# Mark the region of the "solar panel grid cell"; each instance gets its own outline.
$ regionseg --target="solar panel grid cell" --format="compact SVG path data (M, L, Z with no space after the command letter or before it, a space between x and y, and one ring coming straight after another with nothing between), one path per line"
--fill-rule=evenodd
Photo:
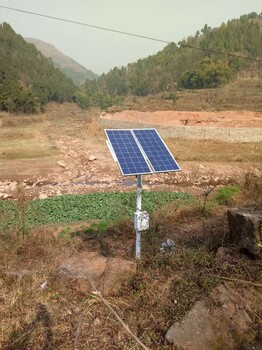
M132 130L144 151L155 173L156 172L160 172L177 171L181 170L179 166L168 149L155 129L139 129L135 130Z
M106 133L119 164L121 171L123 175L151 174L152 173L147 162L144 157L131 131L132 130L106 130Z

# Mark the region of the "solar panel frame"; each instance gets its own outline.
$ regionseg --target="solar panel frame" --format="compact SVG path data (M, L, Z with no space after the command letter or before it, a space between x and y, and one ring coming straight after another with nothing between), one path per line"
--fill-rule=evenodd
M146 129L132 129L132 133L133 132L137 141L140 145L144 152L146 157L149 162L151 167L155 173L169 172L173 172L182 171L172 154L159 134L155 128L148 128Z
M111 152L113 157L117 162L121 172L123 176L142 175L152 174L150 167L142 149L135 139L131 129L106 129L105 132L107 136L109 148Z

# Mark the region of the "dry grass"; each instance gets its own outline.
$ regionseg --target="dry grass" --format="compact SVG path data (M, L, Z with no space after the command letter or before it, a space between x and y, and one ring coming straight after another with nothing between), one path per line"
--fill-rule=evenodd
M162 93L154 95L143 97L128 96L122 105L113 107L107 111L111 112L119 111L127 109L131 109L143 111L171 110L184 111L213 111L236 110L262 111L262 90L261 77L262 73L261 64L254 64L246 70L242 70L236 77L236 78L227 85L214 89L186 90Z
M77 349L102 350L138 350L139 346L130 337L97 296L88 294L82 294L73 290L61 295L52 285L52 274L63 260L82 251L98 251L103 255L121 256L128 259L134 259L134 231L132 222L123 222L113 225L107 232L88 237L84 234L67 239L55 238L52 233L54 228L41 228L28 232L23 229L23 211L27 201L21 192L20 199L21 224L15 233L0 232L0 348L4 350ZM204 209L203 196L189 206L183 207L175 203L153 214L151 230L142 235L142 260L138 265L137 273L122 290L108 299L111 305L135 334L152 350L170 350L176 348L164 342L164 333L172 323L181 319L197 299L206 298L211 290L222 281L214 275L256 282L261 281L261 263L239 253L230 243L227 236L228 228L224 209L213 208L210 195ZM57 106L50 106L49 117L36 124L30 120L21 125L18 118L0 129L0 147L7 147L8 142L17 142L17 149L22 148L22 140L32 148L43 145L53 145L53 139L49 139L47 135L51 135L55 124L61 134L71 131L72 121L76 116L76 111L69 109L68 120L56 119L60 113ZM240 152L244 162L248 160L261 161L261 144L229 144L212 141L205 143L198 141L194 143L180 140L179 145L170 140L170 146L177 149L180 158L194 160L215 160L206 154L205 149L211 148L213 156L218 161L232 161ZM243 204L248 198L260 204L262 190L260 170L252 170L243 177L243 196L240 200ZM258 290L253 286L232 281L231 285L250 294L249 304L249 313L255 325L260 320ZM221 246L228 246L232 249L230 258L226 261L217 262L215 258L216 249ZM168 238L173 239L177 245L173 253L159 253L160 244ZM39 123L43 128L43 134L39 137ZM23 149L23 155L15 155L15 157L25 156L27 151ZM42 283L47 283L46 288L41 288Z
M58 152L52 135L46 132L50 126L48 121L45 120L44 116L24 117L8 117L2 118L2 126L0 129L0 160L17 159L22 159L39 158L56 155Z
M0 328L0 344L4 350L39 349L105 349L120 350L140 349L134 341L96 295L78 293L72 289L61 295L52 285L52 273L65 258L82 252L96 250L105 255L120 256L130 259L134 258L134 233L132 221L117 223L109 228L107 232L88 237L84 233L68 239L56 238L52 235L52 228L38 228L23 239L21 235L0 233L0 281L1 285L0 300L0 317L2 321ZM259 281L260 267L259 262L250 260L233 249L229 261L217 263L215 259L215 250L220 246L228 246L226 235L228 230L224 210L220 214L212 212L212 206L208 207L208 216L203 211L203 198L192 206L184 207L172 204L161 213L157 211L152 219L152 229L142 235L142 259L138 266L137 274L116 294L107 299L118 314L143 343L151 349L159 350L176 349L164 342L164 333L172 323L181 319L196 300L206 298L210 292L221 280L213 275L221 275L255 282ZM254 286L248 285L243 288L253 294L250 303L250 315L255 323L259 317L259 307L256 303L258 292ZM160 244L168 238L173 239L176 243L175 251L169 253L159 253ZM241 289L242 285L236 282L231 282ZM203 231L203 216L205 220L205 230ZM44 282L48 284L44 288L40 288Z
M56 146L56 142L61 136L68 135L69 137L72 132L74 132L81 135L81 129L76 128L76 124L87 123L91 121L95 111L83 111L75 105L67 103L61 105L49 103L45 114L29 116L23 115L15 115L4 113L0 114L0 160L40 158L49 157L60 154Z
M261 165L259 166L254 166L250 167L250 169L243 174L241 183L242 187L242 191L240 196L239 197L240 202L242 202L248 205L252 205L258 208L262 209L262 167Z
M169 139L167 143L170 149L175 156L177 160L184 161L214 162L220 162L255 163L253 162L262 163L262 142L254 143L232 143L214 140L201 140Z

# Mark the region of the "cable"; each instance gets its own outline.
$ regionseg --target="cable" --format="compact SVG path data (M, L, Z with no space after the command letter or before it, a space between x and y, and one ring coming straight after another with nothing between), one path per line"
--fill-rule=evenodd
M0 5L0 8L3 8L9 10L28 14L55 20L68 23L80 25L101 30L107 31L120 34L144 39L169 44L175 43L174 42L156 38L146 36L132 33L113 29L90 24L76 21L70 20L64 18L56 17L35 12L28 11L10 7ZM217 54L244 59L257 62L262 63L262 60L257 58L228 53L229 52L222 52L209 49L206 49L190 45L184 44L177 44L181 47L194 49L206 52Z
M222 52L214 50L208 49L206 49L189 45L185 44L180 44L180 47L190 48L206 52L217 54L219 54L232 57L240 58L248 60L255 61L261 63L262 63L262 60L252 57L245 56L234 54L233 54L226 52Z
M145 36L127 32L122 31L108 28L89 24L81 22L66 19L58 17L51 16L29 11L8 7L0 5L0 8L2 8L15 11L42 17L56 20L69 23L76 24L84 26L102 30L131 36L145 39L155 41L161 42L169 44L172 42L168 41Z

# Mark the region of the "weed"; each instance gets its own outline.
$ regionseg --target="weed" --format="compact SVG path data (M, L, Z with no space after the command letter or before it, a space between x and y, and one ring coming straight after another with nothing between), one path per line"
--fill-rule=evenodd
M99 234L103 234L108 231L109 228L112 223L108 221L102 220L100 221L99 221L91 223L90 227L84 229L83 233L88 235Z
M71 229L70 227L66 227L64 228L60 231L58 235L59 237L64 239L66 240L71 239Z
M218 191L215 198L219 205L227 205L231 203L234 196L240 192L240 188L236 185L228 185L224 187L218 190Z

